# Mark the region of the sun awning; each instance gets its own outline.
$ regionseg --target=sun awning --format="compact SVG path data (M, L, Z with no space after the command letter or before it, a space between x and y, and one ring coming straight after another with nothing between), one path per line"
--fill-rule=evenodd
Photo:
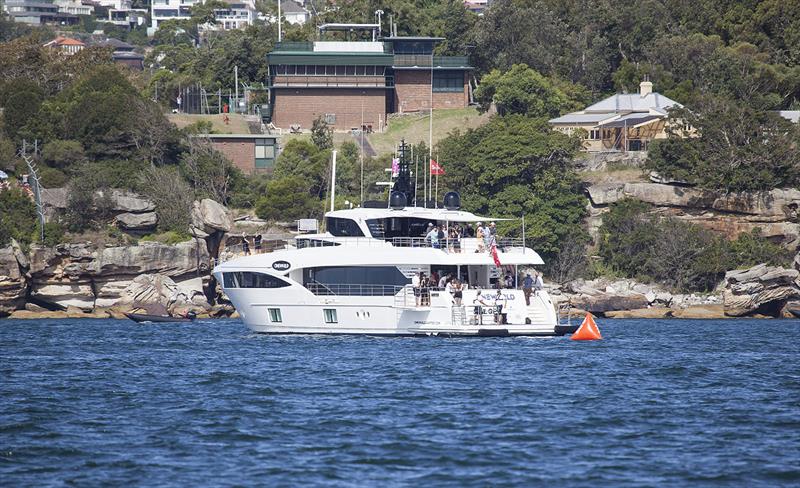
M631 128L637 128L651 123L655 121L664 119L660 116L647 114L630 114L606 123L600 123L599 126L603 128L622 128L626 127Z

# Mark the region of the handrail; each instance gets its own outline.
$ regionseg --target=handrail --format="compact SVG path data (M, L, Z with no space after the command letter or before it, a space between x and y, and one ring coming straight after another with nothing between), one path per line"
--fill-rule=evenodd
M247 255L263 254L275 251L322 247L344 246L349 247L378 247L431 248L438 249L446 253L461 253L490 252L490 241L481 241L473 237L463 237L459 239L446 238L439 241L435 247L426 237L398 237L388 238L323 236L310 238L298 236L289 238L262 239L259 245L251 244L252 239L248 243L246 252L243 244L227 246L220 254L218 261L222 262ZM523 239L501 237L495 239L497 249L500 254L512 249L524 248Z
M325 296L329 295L344 296L393 296L400 292L404 287L403 286L370 284L325 284L317 282L310 282L303 285L315 295L321 295Z

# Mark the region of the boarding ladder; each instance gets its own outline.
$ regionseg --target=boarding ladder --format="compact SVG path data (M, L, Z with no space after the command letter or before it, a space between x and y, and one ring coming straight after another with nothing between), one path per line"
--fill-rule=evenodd
M451 315L452 325L462 327L465 325L466 315L466 311L464 305L460 306L453 306L451 310Z

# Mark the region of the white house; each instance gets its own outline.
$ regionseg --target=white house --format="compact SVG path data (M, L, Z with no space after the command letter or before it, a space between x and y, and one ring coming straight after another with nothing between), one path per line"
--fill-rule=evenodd
M646 151L651 140L666 138L667 111L671 108L683 106L669 98L653 91L653 83L644 80L640 85L640 93L628 94L616 94L592 105L581 111L573 112L549 121L555 130L570 134L577 129L586 130L586 142L583 150L590 152L617 151Z

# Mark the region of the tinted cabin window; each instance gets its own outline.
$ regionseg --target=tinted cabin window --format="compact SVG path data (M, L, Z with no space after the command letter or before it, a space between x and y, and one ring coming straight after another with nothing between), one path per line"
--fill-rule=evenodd
M363 237L362 231L354 220L350 219L331 217L327 217L327 227L329 232L334 236L355 237Z
M362 267L354 266L344 266L340 267L330 267L308 268L304 270L304 283L311 283L315 282L328 285L351 284L374 285L403 286L410 283L410 279L405 277L395 266L366 266Z
M289 283L277 277L261 273L247 272L225 272L223 275L223 284L225 288L278 288L290 286Z

